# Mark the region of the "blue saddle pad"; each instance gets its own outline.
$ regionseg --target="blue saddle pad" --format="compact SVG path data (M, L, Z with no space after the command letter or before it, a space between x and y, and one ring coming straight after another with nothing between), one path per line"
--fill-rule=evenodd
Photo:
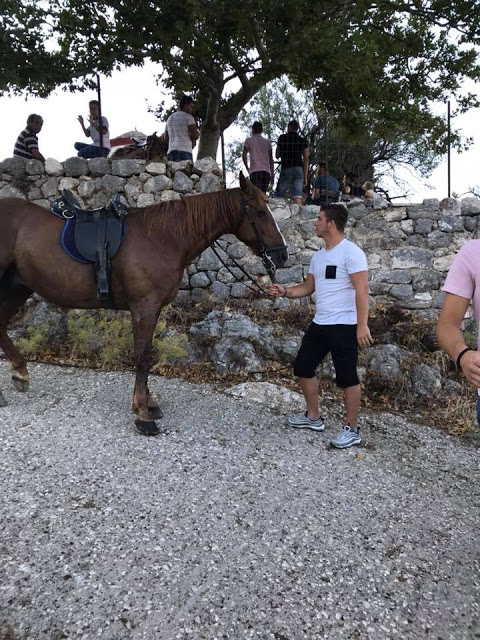
M67 255L73 259L83 264L91 264L94 262L87 259L82 256L77 249L75 243L75 236L76 218L70 218L65 221L60 238L60 244ZM125 235L125 225L123 222L122 227L122 243Z

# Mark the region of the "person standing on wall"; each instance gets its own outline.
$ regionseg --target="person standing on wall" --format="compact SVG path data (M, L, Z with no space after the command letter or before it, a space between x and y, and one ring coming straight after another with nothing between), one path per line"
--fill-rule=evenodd
M308 182L308 144L307 140L298 134L299 123L293 119L288 125L286 134L283 134L279 137L276 150L276 158L281 158L281 170L275 193L275 197L284 197L288 190L289 191L294 204L303 204L303 190Z
M179 105L179 110L168 117L166 125L165 136L168 143L167 160L175 162L185 160L189 160L193 161L193 156L192 151L199 136L197 125L193 116L194 100L189 96L184 95L181 99Z
M267 192L268 184L273 183L274 169L272 147L270 141L262 136L263 126L261 122L257 121L253 123L251 130L251 136L245 140L243 149L242 158L250 178L253 185L257 187L265 193ZM250 168L247 160L250 159Z
M336 384L343 390L346 413L346 423L330 443L334 448L346 448L360 444L361 438L357 424L360 405L361 391L357 370L358 347L367 347L373 342L368 325L368 292L367 261L364 251L343 236L349 213L343 204L326 204L321 207L314 225L316 235L325 241L325 248L315 252L312 258L308 273L303 283L290 287L274 284L270 286L270 294L276 297L286 297L292 299L307 297L315 293L316 312L312 322L304 336L294 364L294 373L298 378L306 403L306 412L289 417L288 424L292 427L322 431L326 428L319 410L319 385L315 373L318 366L327 354L331 353L336 375Z

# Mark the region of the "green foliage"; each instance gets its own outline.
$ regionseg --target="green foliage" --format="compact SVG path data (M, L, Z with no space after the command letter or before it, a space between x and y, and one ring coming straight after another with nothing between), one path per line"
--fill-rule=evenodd
M163 0L139 0L133 4L124 0L53 0L47 3L30 0L6 0L0 19L0 91L27 89L43 96L62 83L73 90L91 81L96 71L108 74L122 66L142 65L147 58L163 64L162 82L176 95L186 92L195 94L202 127L198 156L215 155L220 132L228 128L251 98L270 81L286 74L297 88L313 87L318 103L330 113L353 117L371 109L399 131L405 126L412 139L424 136L425 143L439 151L445 147L445 127L442 119L429 113L430 102L455 98L459 113L479 103L475 97L464 90L465 80L480 79L477 48L480 43L480 3L469 0L374 0L362 0L348 3L338 0L299 0L232 2L225 0L187 0L181 4Z
M16 345L24 355L28 357L37 356L42 356L48 353L49 349L48 330L48 324L44 324L39 327L28 327L25 336L16 340Z

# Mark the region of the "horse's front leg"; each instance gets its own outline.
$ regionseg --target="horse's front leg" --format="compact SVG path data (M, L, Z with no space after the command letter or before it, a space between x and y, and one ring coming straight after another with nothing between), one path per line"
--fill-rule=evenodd
M134 344L134 360L136 371L136 375L132 406L132 410L138 417L135 422L138 431L143 435L155 436L160 432L153 418L158 418L162 416L160 409L149 393L147 383L151 357L152 339L160 309L158 305L144 305L131 309Z

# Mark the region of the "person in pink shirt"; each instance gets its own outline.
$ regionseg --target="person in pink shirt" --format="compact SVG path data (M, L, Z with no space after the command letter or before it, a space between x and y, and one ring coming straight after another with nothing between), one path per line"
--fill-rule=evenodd
M266 193L269 184L273 183L274 171L272 148L270 141L262 136L263 126L261 122L255 121L252 126L251 136L245 140L243 149L242 158L253 185L257 187ZM249 167L248 159L251 162Z
M460 249L451 266L443 288L446 294L437 324L436 334L440 346L450 357L456 363L457 369L461 369L466 378L477 390L477 421L480 426L480 331L477 341L477 350L472 349L466 345L461 330L461 324L471 301L475 320L478 329L480 322L480 260L480 240L471 240Z

